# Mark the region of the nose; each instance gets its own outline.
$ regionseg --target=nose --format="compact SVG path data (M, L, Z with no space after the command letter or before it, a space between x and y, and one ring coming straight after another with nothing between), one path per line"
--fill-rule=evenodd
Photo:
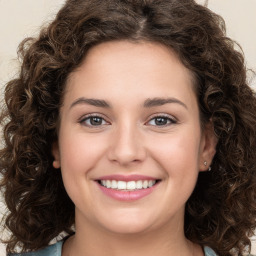
M126 124L116 129L113 133L111 140L110 146L108 152L108 156L109 160L123 166L126 166L135 163L143 162L146 157L146 150L144 146L143 140L138 127L126 123Z

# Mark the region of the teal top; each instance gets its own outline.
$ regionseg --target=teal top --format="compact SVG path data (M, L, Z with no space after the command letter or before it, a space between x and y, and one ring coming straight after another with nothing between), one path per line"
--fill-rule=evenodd
M22 253L12 254L7 255L9 256L61 256L62 252L62 250L63 240L51 245L50 245L46 247L43 249L33 252ZM217 256L217 255L212 249L208 247L204 247L204 250L205 256Z

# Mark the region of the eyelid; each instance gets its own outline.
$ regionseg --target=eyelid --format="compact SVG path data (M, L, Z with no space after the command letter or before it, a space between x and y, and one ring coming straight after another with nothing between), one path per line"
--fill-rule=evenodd
M169 114L163 113L155 113L157 114L152 115L149 117L147 122L145 123L147 124L153 119L155 118L162 117L169 119L171 122L171 124L163 125L158 127L165 127L170 125L177 124L178 122L177 118L176 118L173 116ZM153 126L152 124L151 126Z
M177 117L176 119L173 115L172 115L164 113L157 113L152 115L147 119L149 120L145 122L146 126L149 122L155 118L162 117L169 119L171 123L166 125L162 125L162 128L164 128L164 127L178 123ZM88 127L99 128L102 126L106 125L111 124L104 115L103 115L99 113L89 113L84 115L78 119L78 123L82 123L81 124L87 119L91 117L99 117L103 119L107 124L99 125L99 127L95 126L84 125ZM151 126L153 126L152 124ZM160 125L159 127L161 127Z
M108 119L103 115L99 113L91 113L84 115L78 119L78 123L82 124L85 120L91 117L98 117L102 118L108 125L109 124L111 123L105 119ZM90 126L86 125L84 126L96 128L100 128L100 127L101 126L107 125L106 124L102 124L104 125L101 125L99 127L96 126Z

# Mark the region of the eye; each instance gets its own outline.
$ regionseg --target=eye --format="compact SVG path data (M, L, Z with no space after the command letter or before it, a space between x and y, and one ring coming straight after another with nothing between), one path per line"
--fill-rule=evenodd
M90 116L86 116L79 121L82 125L84 125L88 127L94 127L101 126L109 124L104 118L98 115L88 115Z
M146 124L148 124L152 126L167 126L172 124L176 124L178 122L175 119L169 116L167 116L161 115L163 116L156 116L149 120L150 121Z

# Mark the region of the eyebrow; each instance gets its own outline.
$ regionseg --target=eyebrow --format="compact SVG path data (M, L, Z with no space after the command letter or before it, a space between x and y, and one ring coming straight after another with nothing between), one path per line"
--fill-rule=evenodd
M154 98L150 99L150 98L144 101L143 107L147 108L161 106L170 103L175 103L179 104L187 109L189 108L181 101L175 98ZM98 107L105 108L111 108L111 106L107 101L99 99L87 98L81 97L76 100L71 104L70 108L74 107L74 106L82 104L86 104Z
M151 107L155 107L164 105L170 103L175 103L179 104L187 109L189 108L181 101L175 98L151 98L153 99L148 99L145 101L143 106L147 108Z
M87 98L82 97L80 98L79 98L72 103L70 107L71 108L77 105L84 104L86 104L98 107L106 108L110 108L110 104L107 101L99 99Z

